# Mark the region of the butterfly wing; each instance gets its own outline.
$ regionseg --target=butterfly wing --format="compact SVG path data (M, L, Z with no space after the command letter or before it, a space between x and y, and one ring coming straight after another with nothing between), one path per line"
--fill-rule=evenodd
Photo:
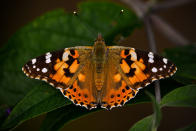
M171 76L175 73L177 69L175 65L167 59L151 52L147 52L138 50L133 48L117 46L112 46L107 48L109 49L108 53L108 58L111 64L108 64L108 73L106 74L109 74L106 79L107 82L105 91L104 92L108 95L103 96L102 101L107 103L102 104L103 107L111 108L116 106L120 106L135 96L136 94L141 88L146 86L156 80L159 79L165 78Z
M76 79L79 72L84 64L85 59L89 56L91 51L92 51L91 47L75 47L71 48L66 48L63 50L53 52L49 52L43 55L33 59L28 62L24 65L22 69L26 75L30 77L31 78L40 79L49 83L53 86L58 87L65 88L65 89L71 86L72 85L74 80Z
M106 72L104 88L102 90L101 103L101 107L103 108L110 109L114 107L121 106L129 100L133 98L137 94L138 90L131 88L127 85L125 79L124 79L119 71L118 66L116 66L116 59L113 59L112 55L114 54L110 53L108 54L108 58L105 70Z
M39 79L47 82L61 91L64 96L71 100L74 104L83 106L89 109L96 107L96 104L92 89L93 89L92 65L90 60L92 60L88 58L91 57L92 53L92 47L75 47L71 48L66 48L63 50L58 51L54 52L49 52L43 55L33 59L28 62L24 65L22 69L26 75L30 77L31 78Z
M92 62L90 58L88 58L85 62L85 64L77 76L76 80L74 81L72 86L66 90L63 90L62 88L62 93L74 103L74 104L82 106L88 109L96 108L97 107L97 103L96 96L97 98L96 90L94 85L94 81L93 68Z
M116 47L118 48L112 47L114 48L110 48L113 55L112 57L117 60L118 64L119 70L125 79L126 83L132 88L134 89L138 89L144 87L149 84L156 80L165 78L171 76L175 73L177 69L175 65L170 61L168 59L158 55L151 52L142 51L137 49L124 47Z

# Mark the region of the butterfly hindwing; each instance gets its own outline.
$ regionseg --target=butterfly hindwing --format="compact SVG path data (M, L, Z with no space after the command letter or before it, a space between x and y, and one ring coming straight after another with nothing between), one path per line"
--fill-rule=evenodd
M110 56L114 54L109 53L108 58L106 65L105 71L106 71L105 81L105 85L102 93L103 95L101 99L102 103L101 104L102 108L105 108L110 109L114 107L122 106L128 101L133 98L134 98L138 91L138 90L131 88L126 84L125 80L122 76L118 69L118 66L115 65L115 61L117 60L112 58L114 57Z
M97 96L95 87L93 81L94 83L93 74L93 68L91 59L89 58L90 59L86 59L85 63L81 70L78 74L76 80L74 81L72 86L67 89L61 90L61 91L65 96L66 97L71 100L74 104L82 106L88 109L96 108L97 106L96 96Z

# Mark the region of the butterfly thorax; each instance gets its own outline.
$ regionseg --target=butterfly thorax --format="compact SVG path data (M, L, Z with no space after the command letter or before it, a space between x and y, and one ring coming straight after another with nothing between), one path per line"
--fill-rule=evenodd
M93 49L92 59L93 67L95 71L94 75L95 85L96 88L99 92L101 90L104 84L104 79L105 73L104 69L105 69L104 67L106 63L107 51L107 49L104 41L101 36L98 36L98 37L94 44Z

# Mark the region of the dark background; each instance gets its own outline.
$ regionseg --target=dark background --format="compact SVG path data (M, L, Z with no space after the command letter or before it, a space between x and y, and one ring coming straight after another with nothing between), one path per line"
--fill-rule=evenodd
M0 46L3 46L7 41L16 31L22 27L35 19L41 15L49 11L59 8L64 8L65 11L71 12L77 9L77 3L85 0L73 0L71 1L65 0L8 0L3 2L1 0L0 8L1 12L0 31ZM64 130L72 131L73 130L85 130L89 131L92 130L96 131L103 130L103 131L110 130L116 131L118 130L125 131L129 129L134 123L146 116L151 114L153 111L150 103L145 104L139 104L132 106L112 109L111 111L104 110L100 112L91 114L83 117L67 124L63 129ZM190 41L195 42L196 40L196 2L188 4L174 8L171 8L165 11L160 12L159 15L170 24L184 36ZM163 118L159 130L162 131L168 130L167 131L176 129L184 126L196 120L196 110L192 108L167 108L162 109L163 114ZM145 50L148 50L148 41L146 35L145 28L135 30L131 36L122 41L120 45L126 45L134 47ZM164 48L176 47L161 34L155 29L154 31L158 50L160 54ZM24 123L14 130L24 130L28 129L35 130L39 129L40 124L44 117L45 116L40 116L42 117L35 118ZM111 0L121 4L127 6L119 0Z

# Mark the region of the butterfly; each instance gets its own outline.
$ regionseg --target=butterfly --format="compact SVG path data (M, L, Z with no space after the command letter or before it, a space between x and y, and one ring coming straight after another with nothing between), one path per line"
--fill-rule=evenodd
M23 71L28 77L45 81L60 90L63 95L69 99L75 104L85 107L89 109L95 108L99 106L103 108L110 109L114 107L123 106L126 102L135 97L139 90L144 87L156 80L164 78L171 76L175 73L177 69L175 65L167 59L161 56L155 54L151 52L142 51L134 48L121 46L106 46L104 40L100 34L99 34L93 46L79 46L67 48L57 51L53 52L49 52L43 55L33 59L26 63L22 68Z

